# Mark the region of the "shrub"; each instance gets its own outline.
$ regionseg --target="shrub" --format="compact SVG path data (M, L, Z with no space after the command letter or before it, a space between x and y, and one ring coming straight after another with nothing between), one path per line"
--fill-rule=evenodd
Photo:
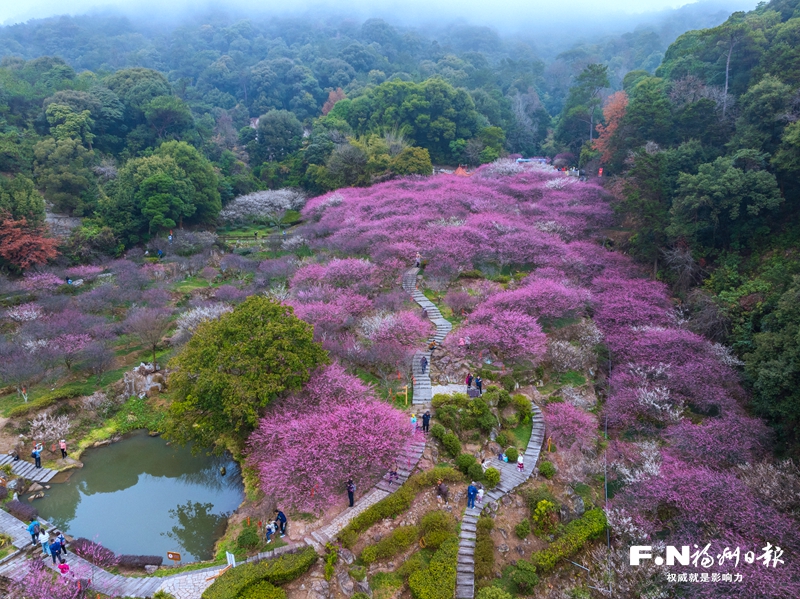
M285 591L265 581L259 581L249 586L239 593L238 599L286 599L286 595Z
M482 481L484 478L484 472L481 464L476 462L470 466L467 474L471 480L476 481Z
M6 503L5 507L8 512L17 518L25 522L28 522L38 516L38 510L33 506L29 504L21 502L17 500L13 500Z
M503 431L497 434L496 441L501 447L505 447L511 444L511 439L514 437Z
M530 522L527 518L518 523L515 527L515 532L517 536L521 539L525 539L531 532L531 527Z
M458 539L454 537L442 544L433 556L428 566L411 573L408 580L409 588L414 599L450 599L454 596L456 581L456 569L458 549Z
M5 487L0 487L0 501L4 500L7 498L8 494L8 489Z
M534 510L532 510L531 519L533 522L533 528L537 535L549 534L554 528L557 521L557 507L555 503L544 499L539 501Z
M519 453L516 447L511 446L506 449L505 454L507 457L510 464L516 462L519 456Z
M531 563L524 560L519 560L511 576L511 578L520 593L525 594L530 594L534 587L538 584L539 580L534 567Z
M491 467L486 470L484 474L484 478L486 483L489 488L494 488L499 484L500 480L500 473L495 467Z
M361 560L368 565L378 560L387 559L392 557L408 549L417 539L419 535L419 530L417 526L411 525L409 526L402 526L393 530L391 534L372 545L365 547L360 556Z
M532 517L540 501L546 500L557 506L559 505L557 500L552 494L546 484L541 484L536 487L525 492L524 496Z
M499 381L505 391L509 393L514 391L516 387L516 382L512 374L507 374L500 377Z
M491 517L484 517L479 518L476 528L476 544L474 552L474 571L476 582L488 581L493 577L494 563L494 545L491 536L491 532L495 523Z
M446 433L446 429L442 424L438 423L434 423L430 429L430 435L441 442Z
M360 592L352 595L351 599L372 599L366 593L362 593Z
M245 525L239 534L236 540L237 547L247 550L252 550L257 548L261 542L257 527L254 524L249 526Z
M551 462L547 461L541 461L538 468L541 475L548 479L550 479L556 474L556 470L554 466Z
M502 419L502 427L508 429L512 429L516 428L519 424L519 417L516 413L509 416L504 416Z
M176 599L174 595L163 590L159 590L153 595L153 599Z
M345 547L352 548L357 541L360 534L379 521L388 518L393 518L407 510L418 493L427 487L431 487L440 479L447 482L463 481L464 477L458 470L448 467L438 467L427 471L414 474L394 493L379 501L357 516L339 533L338 538Z
M118 559L118 565L122 567L131 568L143 568L148 565L157 566L161 566L163 562L163 557L151 555L120 555Z
M607 525L606 517L602 509L592 509L587 511L579 518L567 524L562 535L545 550L534 553L531 557L530 564L541 574L545 574L551 571L559 560L570 557L582 549L586 543L601 536Z
M513 599L512 595L501 588L496 586L488 586L479 590L476 596L476 599Z
M396 572L402 578L399 586L402 586L402 583L407 580L410 575L417 571L424 569L427 564L421 552L418 551L414 553L407 559L403 562Z
M476 465L476 458L472 454L462 453L456 459L456 465L459 469L466 474L468 474L471 466Z
M304 574L316 561L318 557L313 547L308 547L297 553L285 554L278 558L272 560L255 563L246 563L227 571L221 576L207 589L202 593L202 599L230 599L239 597L239 594L251 585L263 581L273 584L281 584L289 582Z
M420 529L426 548L437 549L449 538L455 533L456 527L456 522L453 516L448 512L441 510L435 510L424 515L420 523Z
M451 433L446 433L441 440L442 444L447 452L453 457L458 456L461 452L461 444L458 438L455 434Z
M460 408L466 407L470 403L470 399L466 393L455 393L451 394L436 394L432 399L432 407L436 409L446 406L454 406Z
M526 423L530 421L532 414L532 407L531 402L525 395L519 394L515 394L512 398L513 405L519 416L520 422Z

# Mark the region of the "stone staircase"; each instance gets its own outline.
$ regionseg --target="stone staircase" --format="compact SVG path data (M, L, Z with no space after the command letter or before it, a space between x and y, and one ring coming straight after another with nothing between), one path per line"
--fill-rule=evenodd
M520 472L516 464L506 463L496 459L489 465L499 470L501 475L500 484L484 495L483 505L477 503L475 508L467 508L462 519L457 565L457 579L455 599L473 599L475 594L474 565L474 552L476 544L477 521L483 508L490 502L496 502L526 481L531 476L538 460L545 433L544 419L541 411L535 403L531 402L533 414L532 434L524 454L524 469Z
M9 455L2 455L0 458L0 466L7 464L11 464L12 472L16 475L38 483L45 483L50 481L59 471L45 468L35 468L35 464L21 459L16 461Z
M425 297L423 293L417 289L417 282L418 268L412 268L405 272L402 278L402 284L403 290L410 294L412 298L421 308L427 310L428 316L437 329L435 333L427 342L435 341L437 345L441 344L445 337L452 329L452 324L444 318L435 304ZM425 404L430 402L432 398L432 388L430 374L431 351L425 350L415 353L412 364L412 373L414 382L412 404ZM423 357L427 358L428 366L423 374L421 363Z

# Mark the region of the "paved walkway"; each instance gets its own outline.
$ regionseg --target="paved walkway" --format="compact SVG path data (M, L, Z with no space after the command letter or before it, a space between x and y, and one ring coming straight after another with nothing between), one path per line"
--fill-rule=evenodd
M403 290L410 294L413 300L427 311L428 316L436 327L436 332L427 342L435 341L439 345L447 335L452 329L452 324L442 317L441 313L434 303L427 299L423 293L417 289L417 282L418 268L412 268L405 272L402 278L402 284ZM412 404L425 404L430 402L433 395L430 374L431 351L425 350L415 353L412 364L412 372L414 379ZM422 372L421 361L424 356L428 360L428 365L424 373Z
M457 581L455 599L473 599L475 594L474 575L474 551L476 543L477 521L482 509L490 502L496 502L504 496L526 481L531 475L538 460L544 437L545 431L544 419L541 411L535 403L531 402L533 411L533 422L531 438L524 453L524 469L521 473L515 464L502 462L496 459L491 462L490 466L498 469L502 475L499 485L484 495L483 505L477 504L476 508L467 508L462 519L457 566Z
M21 459L16 461L12 461L12 456L6 454L0 457L0 466L7 464L11 464L13 474L20 476L38 483L45 483L51 480L59 471L43 468L35 468L35 464Z

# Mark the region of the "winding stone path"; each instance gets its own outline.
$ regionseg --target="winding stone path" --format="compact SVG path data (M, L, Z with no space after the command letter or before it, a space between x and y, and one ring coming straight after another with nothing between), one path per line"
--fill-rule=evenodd
M0 466L7 464L11 464L13 474L20 476L38 483L45 483L51 480L59 471L46 468L35 468L35 464L21 459L14 462L12 457L8 454L0 456Z
M444 318L435 304L425 297L423 293L417 289L417 276L420 269L415 267L405 272L402 278L402 284L403 290L410 294L412 298L419 306L427 311L428 316L436 327L436 332L427 342L435 341L437 345L442 343L447 334L452 330L452 324ZM412 404L425 404L430 402L432 398L432 388L430 374L431 351L426 350L415 352L412 364L413 383L413 395ZM424 373L422 372L421 361L424 356L428 360L428 365Z
M531 437L524 454L524 470L520 472L516 464L501 462L495 458L489 465L500 471L501 479L499 485L484 495L483 505L477 503L475 508L467 508L462 519L457 565L457 579L455 599L473 599L475 594L474 575L474 552L476 544L477 522L481 512L489 502L496 502L526 481L531 476L538 460L545 433L545 427L542 412L536 404L532 402L533 421Z

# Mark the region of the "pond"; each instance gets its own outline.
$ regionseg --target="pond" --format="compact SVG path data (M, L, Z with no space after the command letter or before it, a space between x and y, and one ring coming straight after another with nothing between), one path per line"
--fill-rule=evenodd
M166 551L180 551L183 562L209 559L213 557L214 542L224 533L227 518L244 500L243 485L238 464L229 456L192 455L190 448L171 446L163 439L150 437L146 431L137 431L115 444L87 451L83 456L84 468L73 471L66 482L53 484L44 497L33 502L42 517L74 537L84 537L98 542L119 554L160 555L166 560ZM223 476L219 470L224 466L227 472Z

